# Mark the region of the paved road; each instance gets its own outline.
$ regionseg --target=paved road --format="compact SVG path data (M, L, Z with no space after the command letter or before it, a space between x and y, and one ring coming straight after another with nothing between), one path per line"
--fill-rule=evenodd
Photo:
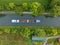
M50 18L47 18L43 16L35 17L35 18L31 16L26 15L28 16L20 16L18 15L17 17L17 14L6 14L6 16L0 17L0 26L24 26L22 25L29 26L60 26L60 17L52 18L48 17ZM11 20L14 19L21 19L19 20L26 19L38 19L42 22L38 23L12 23Z

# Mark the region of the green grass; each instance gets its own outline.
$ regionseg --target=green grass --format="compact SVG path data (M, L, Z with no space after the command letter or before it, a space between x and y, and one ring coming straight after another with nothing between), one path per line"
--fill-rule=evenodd
M29 42L25 41L21 36L14 34L1 34L0 37L0 45L29 45Z

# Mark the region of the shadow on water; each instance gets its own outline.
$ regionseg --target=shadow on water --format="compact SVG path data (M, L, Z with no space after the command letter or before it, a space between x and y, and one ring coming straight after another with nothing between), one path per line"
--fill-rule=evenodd
M49 16L45 15L46 18L56 18L53 16Z
M3 14L0 14L0 18L5 17L7 15Z

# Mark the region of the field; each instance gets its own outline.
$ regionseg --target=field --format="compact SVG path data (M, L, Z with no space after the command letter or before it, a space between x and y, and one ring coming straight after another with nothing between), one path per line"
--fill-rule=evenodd
M11 33L11 31L9 31L11 29L11 30L14 30L19 27L17 27L15 28L15 27L12 27L12 26L11 27L6 27L4 26L4 27L0 27L0 45L31 45L31 43L30 42L29 39L22 37L22 36L16 33ZM3 30L5 30L4 32ZM4 29L3 28L4 28ZM5 29L6 29L6 30ZM10 33L9 33L10 32Z
M24 41L24 39L20 36L15 34L4 34L0 35L0 45L28 45L30 44L26 41Z

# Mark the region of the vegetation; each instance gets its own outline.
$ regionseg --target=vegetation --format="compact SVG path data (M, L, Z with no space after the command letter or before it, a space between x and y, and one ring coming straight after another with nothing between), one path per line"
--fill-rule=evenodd
M2 28L1 26L0 31L2 35L2 33L11 34L17 34L23 36L25 38L32 38L32 36L43 37L45 37L48 36L46 37L51 36L55 36L60 35L60 31L59 33L60 29L60 28L47 27L38 27L40 26L36 27L37 26L33 27L28 27L22 26L18 27L20 26L16 27L7 27L9 28L6 27ZM44 35L43 36L43 34L44 34Z
M34 12L33 13L34 16L41 15L41 13L45 12L44 8L42 4L38 2L29 3L25 2L22 3L18 4L20 3L16 4L18 3L10 3L6 4L8 3L3 4L2 3L2 7L1 5L0 6L0 12L1 10L3 11L5 10L2 10L5 9L7 9L5 11L9 11L14 11L19 14L22 14L22 12L28 12L26 11L30 12ZM3 9L2 9L2 8L3 5L3 7Z
M36 26L29 26L29 27L25 27L25 26L17 26L17 27L14 27L12 26L12 27L0 27L0 35L1 37L0 38L1 40L0 41L2 40L1 38L3 37L4 40L2 41L3 44L2 44L3 45L5 44L6 45L6 44L8 42L9 44L13 45L13 44L16 44L17 45L18 44L18 45L21 44L21 45L32 45L32 36L40 37L40 38L43 38L43 37L50 37L50 36L60 36L60 28L57 27L55 28L55 27L40 27L40 26L38 26L36 27ZM41 43L38 42L38 44L44 44L42 42ZM9 42L10 40L12 40L12 42ZM21 43L18 43L18 41ZM29 44L27 44L28 42ZM20 38L20 41L19 41ZM21 38L23 38L21 39ZM25 40L23 41L23 40ZM16 41L16 43L15 42ZM23 43L24 42L24 44ZM26 44L25 43L26 42ZM37 42L36 43L37 44ZM4 37L3 36L4 36ZM5 41L5 42L4 42ZM25 41L25 42L24 42ZM22 42L22 43L21 42ZM30 43L29 43L30 42ZM1 44L1 43L0 43Z
M0 37L0 45L31 45L29 41L27 40L28 41L24 40L25 39L20 36L21 35L12 34L1 34Z
M34 16L41 15L43 15L41 14L45 12L45 10L42 4L37 2L33 2L31 6L31 7L30 11L31 9L31 13L32 11Z
M60 1L58 0L36 0L38 1L34 0L33 1L31 0L27 0L29 1L25 0L21 1L23 0L12 1L14 0L10 1L4 0L6 1L1 0L0 7L0 11L15 11L16 13L21 15L23 11L24 12L28 12L26 11L34 13L33 14L33 16L40 16L46 15L44 13L48 13L50 14L46 14L48 16L57 17L55 16L60 16ZM20 2L19 3L19 1L20 1ZM17 4L17 2L18 2L18 3Z
M49 39L47 43L48 44L60 45L58 41L58 38L52 39L54 38L50 39Z
M55 17L60 16L60 1L58 0L52 0L50 6L50 10L49 11L51 12L51 16Z

